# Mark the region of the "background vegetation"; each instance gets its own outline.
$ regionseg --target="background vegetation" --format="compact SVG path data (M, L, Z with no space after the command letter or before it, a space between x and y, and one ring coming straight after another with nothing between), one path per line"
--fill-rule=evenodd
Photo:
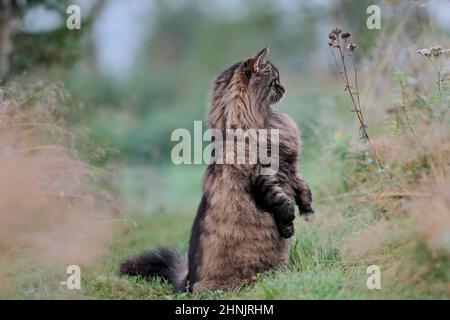
M5 1L0 4L0 248L0 298L186 299L233 298L293 299L430 298L448 299L450 291L450 136L448 51L426 57L416 50L437 45L450 49L449 3L445 1L223 1L113 1L77 1L82 10L82 30L68 30L65 25L66 1ZM203 120L205 102L212 78L229 65L250 55L266 45L271 48L270 59L280 67L281 81L288 92L277 108L293 117L302 131L303 146L301 171L312 187L317 220L309 224L298 219L288 267L261 275L256 283L231 292L208 292L193 296L173 293L170 285L159 280L148 282L141 279L118 277L117 266L124 257L160 245L186 251L190 229L201 194L200 184L204 165L175 166L170 159L170 133L177 128L193 129L193 120ZM328 49L328 33L336 24L352 33L352 40L358 44L356 57L361 102L371 142L361 143L355 114ZM82 290L69 290L60 285L69 263L82 266ZM366 29L367 6L374 3L382 8L382 29ZM368 290L366 268L373 263L381 267L382 290Z

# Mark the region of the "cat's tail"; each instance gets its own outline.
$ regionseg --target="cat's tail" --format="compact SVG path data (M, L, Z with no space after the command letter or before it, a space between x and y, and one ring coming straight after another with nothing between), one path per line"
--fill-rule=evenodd
M163 248L157 248L159 249L143 252L142 254L130 258L121 263L120 268L120 273L134 276L137 275L146 278L159 277L169 281L175 286L175 291L180 292L186 290L186 282L188 271L188 260L186 256L178 252Z

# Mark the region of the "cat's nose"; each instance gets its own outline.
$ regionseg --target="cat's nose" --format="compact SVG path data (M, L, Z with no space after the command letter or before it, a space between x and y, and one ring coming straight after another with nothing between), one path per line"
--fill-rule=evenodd
M285 90L283 86L279 85L278 87L280 91L284 94L285 92Z

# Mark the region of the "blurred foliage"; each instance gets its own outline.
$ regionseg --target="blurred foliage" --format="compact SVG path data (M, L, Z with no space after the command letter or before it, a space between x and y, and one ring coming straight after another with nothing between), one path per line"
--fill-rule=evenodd
M81 58L82 50L80 43L81 34L75 32L67 33L65 27L51 32L39 33L31 35L21 33L16 36L15 41L16 52L12 58L12 64L13 68L12 72L17 73L32 69L35 65L46 65L57 64L66 65Z
M89 154L90 146L100 144L114 150L95 160L101 163L115 158L135 162L167 162L172 144L169 134L176 128L182 127L191 130L193 121L204 119L204 107L211 81L219 72L238 60L248 57L261 47L268 46L272 49L270 58L281 68L281 79L288 92L280 108L291 115L298 123L303 133L306 158L318 153L324 137L329 141L338 127L332 123L316 132L323 112L330 118L344 119L347 115L340 88L323 76L328 74L330 61L326 49L326 35L330 27L338 23L353 33L362 52L370 52L380 31L367 30L365 23L367 6L374 1L344 0L327 5L307 1L278 3L271 1L244 1L224 6L228 9L222 13L223 4L198 0L186 1L154 1L146 26L142 49L135 61L128 75L119 80L100 73L95 54L97 44L92 36L97 18L108 5L106 1L95 1L94 9L83 15L82 31L67 31L64 24L55 30L44 32L29 32L20 29L14 36L14 53L11 60L11 74L20 74L25 71L47 81L62 80L73 97L74 105L68 118L70 124L90 131L89 141L83 140L78 143ZM411 5L406 1L391 1L384 4L383 28L389 29L395 25L394 16L406 10L411 16L406 31L413 34L422 31L414 23L428 18L420 8L408 9ZM31 8L41 5L60 14L65 22L67 1L48 1L11 1L18 9L14 14L20 18ZM329 105L327 111L323 110L323 105ZM322 83L321 89L313 84Z

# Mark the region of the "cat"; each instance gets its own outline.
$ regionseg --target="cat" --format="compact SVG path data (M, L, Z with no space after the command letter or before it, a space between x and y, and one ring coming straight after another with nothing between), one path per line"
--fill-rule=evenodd
M309 220L315 215L311 205L311 192L306 183L297 176L297 166L299 143L299 136L296 124L287 116L272 109L271 105L277 103L282 97L285 91L280 82L277 68L265 59L269 48L265 48L252 57L237 63L222 72L215 80L211 91L207 113L208 127L220 130L223 134L228 129L279 129L279 170L273 175L261 174L262 163L226 164L211 163L208 167L203 178L203 195L192 227L187 258L183 254L162 248L147 252L122 262L120 269L121 273L146 277L159 276L172 282L176 291L190 290L196 292L203 290L230 289L253 279L257 273L276 268L287 263L289 246L289 238L293 235L294 203L299 206L300 213ZM223 151L235 153L235 149Z

